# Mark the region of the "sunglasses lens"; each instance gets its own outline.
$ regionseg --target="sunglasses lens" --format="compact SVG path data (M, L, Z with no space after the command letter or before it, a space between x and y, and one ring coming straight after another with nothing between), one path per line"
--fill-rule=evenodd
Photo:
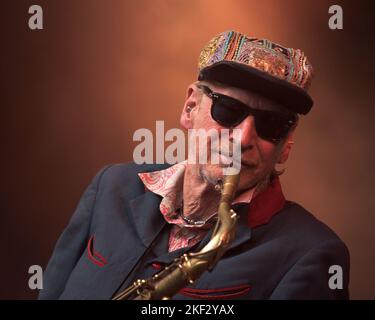
M292 116L272 111L262 110L254 110L238 101L229 97L224 96L217 93L211 95L212 101L211 115L213 119L221 125L227 127L234 127L241 123L248 115L252 115L255 120L255 126L257 133L261 138L275 143L284 138L289 131L296 119Z
M240 107L237 103L225 98L220 98L212 102L213 104L211 110L211 114L213 119L223 126L232 127L237 125L247 117L248 113L244 108Z
M289 130L293 122L290 122L291 118L284 115L273 112L262 111L257 113L255 117L255 124L258 135L264 139L267 140L277 141L285 137Z

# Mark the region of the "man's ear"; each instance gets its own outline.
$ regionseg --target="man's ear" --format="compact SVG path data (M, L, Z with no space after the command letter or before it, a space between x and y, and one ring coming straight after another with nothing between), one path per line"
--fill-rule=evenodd
M297 124L289 133L284 143L280 153L279 158L277 163L280 164L284 164L287 160L289 156L289 154L294 143L293 137Z
M192 83L194 84L189 85L187 89L185 100L182 111L180 119L180 124L186 129L190 129L194 127L194 121L195 115L197 111L199 108L200 97L199 90L196 86L196 83Z

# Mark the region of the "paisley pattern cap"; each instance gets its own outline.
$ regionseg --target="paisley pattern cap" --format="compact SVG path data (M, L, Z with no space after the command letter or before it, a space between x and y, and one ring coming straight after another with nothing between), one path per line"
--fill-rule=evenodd
M213 80L225 84L253 91L275 100L293 112L303 114L308 114L314 102L307 92L313 76L313 69L307 58L301 50L297 49L287 48L265 39L252 38L235 31L226 31L216 36L208 42L200 53L198 65L199 71L199 80Z

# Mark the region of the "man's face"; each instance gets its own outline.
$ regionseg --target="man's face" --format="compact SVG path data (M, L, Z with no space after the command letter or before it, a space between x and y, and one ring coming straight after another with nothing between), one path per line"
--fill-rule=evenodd
M263 139L258 136L255 126L253 116L249 115L240 124L232 129L241 129L241 172L239 186L239 191L245 190L254 186L269 176L277 163L282 163L286 161L291 145L287 142L291 139L291 134L284 140L277 144ZM181 118L181 124L188 129L202 129L207 130L214 129L219 130L228 128L222 126L213 119L211 115L211 111L212 99L194 84L189 86L187 96ZM204 84L213 91L236 99L256 109L262 109L274 111L280 111L281 106L270 100L251 92L242 89L205 82ZM200 174L205 180L213 183L222 177L224 164L198 164ZM207 145L207 152L210 156L211 146L209 139Z

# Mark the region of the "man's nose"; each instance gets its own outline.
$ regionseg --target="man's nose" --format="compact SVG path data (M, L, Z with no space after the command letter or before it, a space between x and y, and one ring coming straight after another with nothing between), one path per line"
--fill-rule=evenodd
M253 116L250 115L242 121L236 128L241 130L241 144L242 148L246 148L251 146L253 144L254 138L256 138L257 133L256 132L255 124Z

